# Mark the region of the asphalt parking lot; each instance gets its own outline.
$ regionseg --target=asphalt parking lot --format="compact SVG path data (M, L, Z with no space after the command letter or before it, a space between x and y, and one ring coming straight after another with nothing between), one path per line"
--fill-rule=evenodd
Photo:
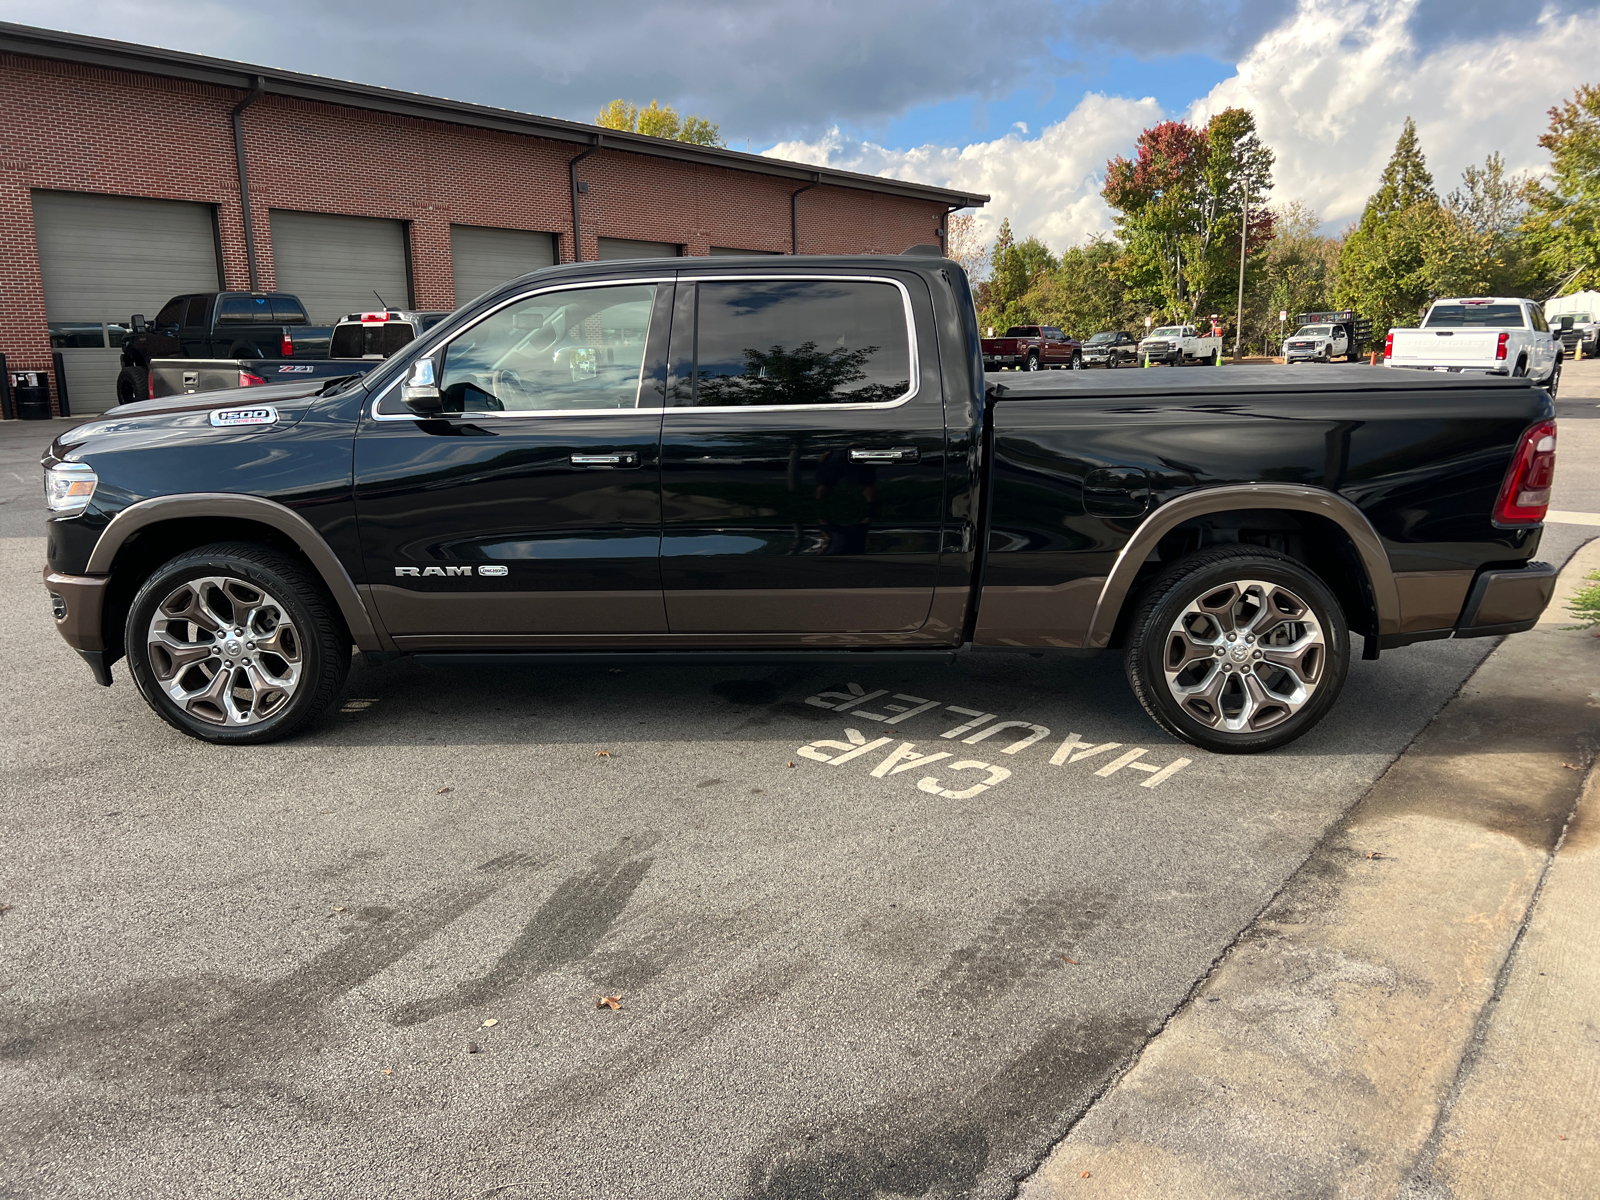
M969 656L955 667L868 668L859 674L767 667L480 670L356 665L337 712L312 734L277 746L221 750L182 737L148 712L119 665L116 687L101 690L52 628L41 587L37 452L49 435L6 428L0 445L0 806L0 1196L742 1197L1007 1196L1043 1155L1492 647L1492 641L1426 643L1353 665L1343 699L1319 729L1281 752L1249 758L1211 756L1169 739L1137 708L1114 657L1072 662L1008 654ZM1568 373L1556 507L1595 512L1600 409ZM1559 563L1596 529L1552 524L1541 556Z

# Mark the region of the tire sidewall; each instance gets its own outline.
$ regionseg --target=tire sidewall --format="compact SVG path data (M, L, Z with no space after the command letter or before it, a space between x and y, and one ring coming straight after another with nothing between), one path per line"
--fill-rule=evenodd
M331 656L338 651L324 644L318 621L302 593L304 585L264 565L224 552L202 552L179 557L156 571L139 589L130 608L124 632L126 657L133 680L147 703L167 722L181 731L216 744L247 744L270 741L285 737L310 719L327 672L336 669ZM261 723L248 726L221 726L192 717L169 698L148 662L146 647L147 630L158 605L179 586L202 576L231 576L268 593L288 609L302 646L302 673L299 686L287 706Z
M1131 678L1137 673L1143 680L1132 680L1146 698L1146 707L1168 731L1198 746L1218 753L1252 753L1277 748L1305 734L1321 720L1339 697L1348 669L1351 639L1339 602L1319 578L1292 560L1265 552L1229 557L1196 570L1140 614L1139 632L1129 643L1127 667ZM1328 657L1316 692L1303 708L1287 720L1259 733L1231 734L1213 729L1186 713L1169 691L1164 674L1165 638L1182 611L1192 600L1226 583L1245 579L1281 584L1309 603L1324 633Z

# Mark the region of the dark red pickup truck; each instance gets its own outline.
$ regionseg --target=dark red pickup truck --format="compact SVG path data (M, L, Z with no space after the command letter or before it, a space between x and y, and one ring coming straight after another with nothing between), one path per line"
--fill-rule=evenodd
M1083 369L1082 342L1065 334L1059 328L1033 325L1019 325L1008 328L1004 337L981 338L984 371L1000 370L1009 367L1031 371L1066 368L1076 370Z

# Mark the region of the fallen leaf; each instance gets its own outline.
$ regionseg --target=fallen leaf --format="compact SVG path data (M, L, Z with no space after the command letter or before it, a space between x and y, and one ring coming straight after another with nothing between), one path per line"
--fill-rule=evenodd
M608 750L600 750L595 752L595 757L611 757L611 752Z
M0 915L3 915L13 909L15 905L5 904L0 904Z
M495 1026L499 1021L495 1018L489 1018L484 1021L482 1025L483 1028L490 1028Z
M1080 1178L1091 1178L1091 1172L1087 1170L1080 1173Z
M449 786L446 786L439 788L437 794L445 794L451 792L453 789Z
M343 906L334 906L332 911L337 913L346 911L346 908Z
M1365 857L1372 860L1379 860L1385 857L1379 852L1373 851L1366 854Z
M1564 762L1561 765L1567 769L1576 770L1581 770L1580 766Z
M387 1076L393 1076L393 1069L386 1069L382 1072Z
M787 768L795 768L795 764L792 760L787 763Z
M1080 965L1077 960L1063 954L1061 957L1067 963L1073 965Z
M475 1054L480 1053L481 1049L479 1043L469 1040L466 1044L466 1052L469 1054Z
M1569 1138L1565 1135L1559 1135L1558 1140L1565 1141Z
M597 999L596 1008L607 1008L613 1011L621 1010L621 994L610 996L602 996Z

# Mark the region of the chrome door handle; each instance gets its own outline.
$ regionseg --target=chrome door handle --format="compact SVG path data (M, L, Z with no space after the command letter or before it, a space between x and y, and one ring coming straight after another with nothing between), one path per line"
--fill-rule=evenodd
M919 448L912 446L886 448L856 448L850 450L849 457L852 462L874 463L897 462L917 462L920 458Z
M584 466L635 467L639 465L639 455L632 453L620 454L574 454L570 456L571 465Z

